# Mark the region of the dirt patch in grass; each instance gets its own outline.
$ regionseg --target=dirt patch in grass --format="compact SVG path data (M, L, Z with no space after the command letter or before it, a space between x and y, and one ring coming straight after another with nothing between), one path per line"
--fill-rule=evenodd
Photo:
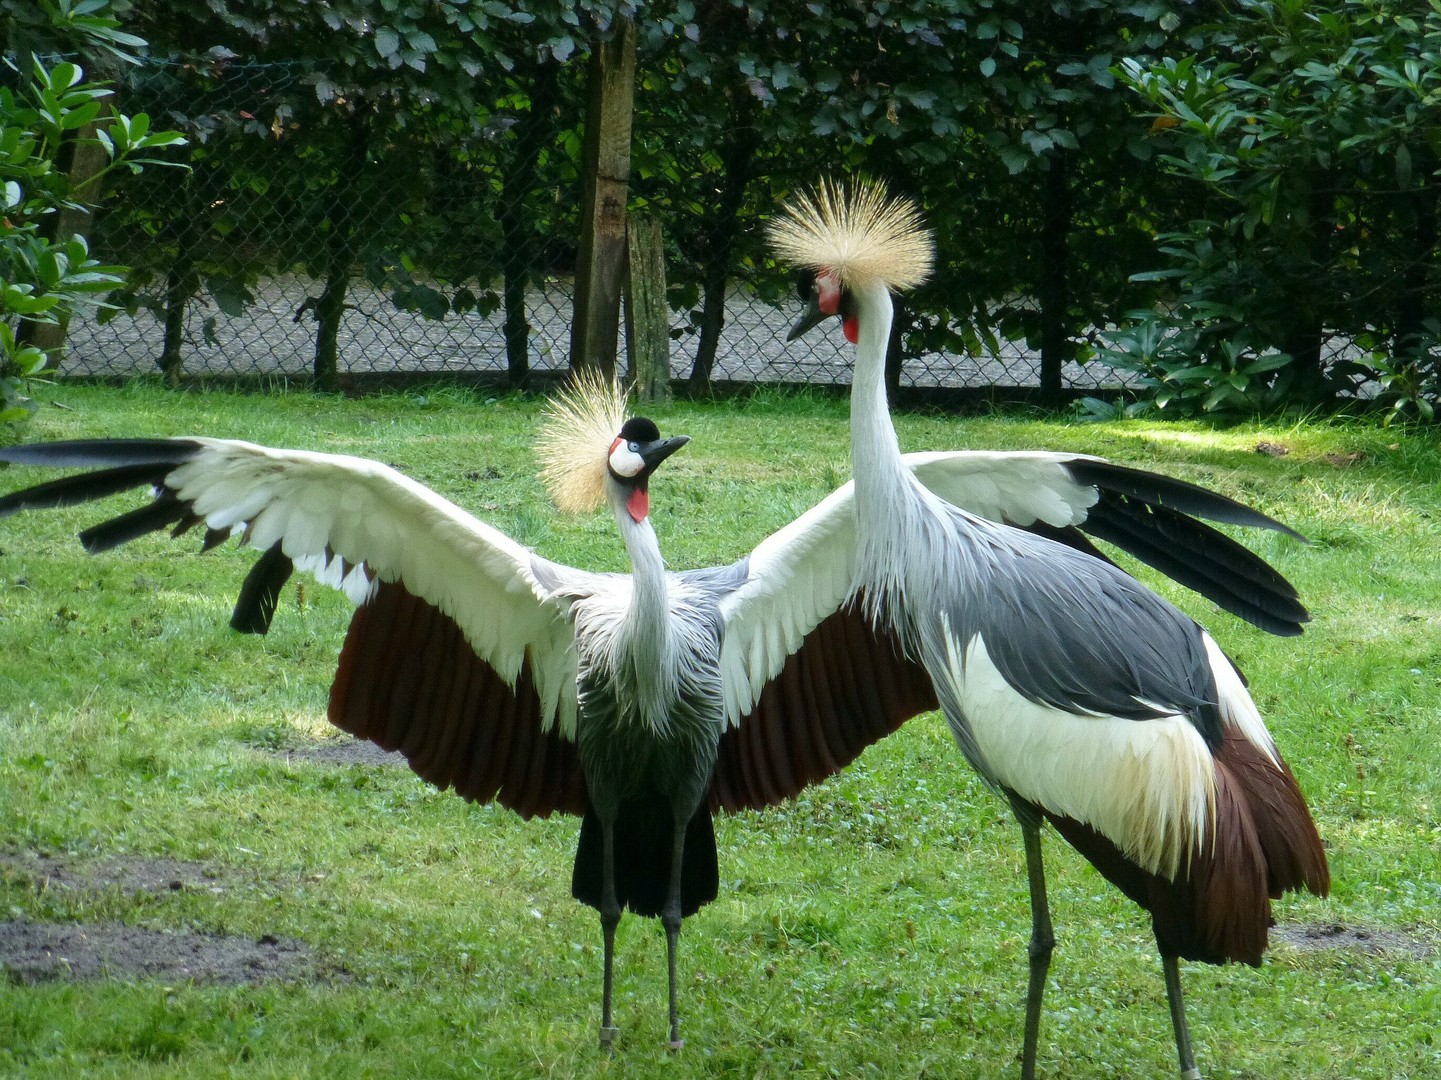
M115 888L128 895L144 892L156 894L194 889L218 894L224 892L227 886L220 873L203 865L168 859L137 856L107 856L91 860L67 856L28 852L10 853L0 852L0 874L17 873L32 880L37 889L61 889L77 891L102 891Z
M0 970L11 984L29 984L57 980L84 980L111 978L234 984L249 984L314 975L315 964L309 949L301 942L265 935L258 939L185 931L158 931L116 924L68 925L22 922L0 922Z
M307 761L338 765L376 765L406 767L406 759L398 752L387 752L374 743L359 739L345 739L321 742L311 746L280 751L288 760Z
M1395 930L1350 926L1334 923L1297 923L1278 926L1271 931L1270 940L1282 942L1300 951L1342 950L1374 955L1389 953L1405 953L1417 959L1429 958L1437 949L1436 943L1419 936Z
M180 930L154 930L118 924L58 923L0 921L0 975L10 983L29 984L48 981L111 978L230 984L250 984L276 979L316 977L320 972L310 949L300 942L265 934L258 938ZM127 895L172 893L191 889L220 894L238 883L235 877L194 862L126 855L105 856L93 859L28 852L0 852L0 875L25 879L38 891L57 890L84 892L118 890Z

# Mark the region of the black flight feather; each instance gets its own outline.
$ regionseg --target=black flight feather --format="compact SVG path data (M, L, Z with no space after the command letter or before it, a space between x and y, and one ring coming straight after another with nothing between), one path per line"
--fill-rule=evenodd
M86 551L92 555L109 550L154 531L171 527L190 513L188 505L168 493L164 493L152 503L82 531L79 537Z
M26 444L0 449L0 460L17 464L68 467L176 466L189 460L203 449L203 444L187 439L88 439Z
M1064 467L1078 483L1138 499L1146 503L1168 507L1181 513L1227 524L1261 528L1282 532L1304 542L1304 536L1280 522L1254 509L1220 494L1189 482L1108 462L1083 460L1066 461Z
M281 551L281 546L278 542L263 553L251 569L243 583L230 622L231 628L242 633L263 634L267 633L277 607L281 591L293 572L294 562Z
M1281 636L1297 636L1310 617L1292 585L1260 557L1226 535L1170 507L1146 504L1107 493L1091 508L1083 528L1097 538L1113 543L1182 585L1197 592L1233 614L1269 632Z
M161 486L172 465L140 462L62 478L13 492L0 498L0 518L24 510L68 507L103 498L142 485Z

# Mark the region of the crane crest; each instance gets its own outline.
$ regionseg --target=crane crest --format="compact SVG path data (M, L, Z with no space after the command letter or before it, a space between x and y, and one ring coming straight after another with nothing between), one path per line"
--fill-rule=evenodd
M549 402L536 446L543 481L555 505L567 513L582 513L598 509L605 502L605 484L609 451L626 418L626 394L617 381L590 370L579 372L568 386Z
M811 192L803 192L793 197L768 227L768 239L776 255L790 264L835 273L846 288L877 280L895 292L922 284L931 271L933 260L932 236L921 220L920 210L910 198L891 197L883 181L858 181L848 189L836 181L825 179Z

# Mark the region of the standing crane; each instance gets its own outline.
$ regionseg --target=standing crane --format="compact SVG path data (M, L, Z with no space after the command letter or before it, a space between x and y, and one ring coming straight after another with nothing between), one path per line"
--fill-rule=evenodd
M477 802L495 801L527 818L563 812L583 818L572 878L573 895L600 911L604 944L601 1043L611 1047L617 1035L611 1003L614 931L623 909L661 919L667 935L670 1044L679 1048L676 957L681 920L717 895L718 876L711 813L773 806L843 768L870 744L937 703L929 674L904 656L892 631L851 604L857 536L852 485L844 486L730 566L668 573L649 518L649 478L685 438L662 439L651 420L625 417L621 397L593 386L559 402L541 441L544 476L558 507L574 512L609 504L632 562L631 575L592 573L545 560L423 486L377 461L210 438L86 440L3 447L0 461L91 470L0 496L0 518L24 510L72 506L148 485L154 500L80 532L85 549L95 555L161 529L175 537L203 525L205 550L235 536L262 553L242 584L230 623L237 631L265 633L286 581L297 567L357 602L331 688L327 716L337 727L401 753L423 780ZM1290 585L1263 560L1198 519L1284 529L1264 515L1194 485L1076 454L953 452L910 455L904 461L921 483L972 512L1044 532L1100 556L1082 531L1136 553L1242 617L1280 633L1297 633L1307 616Z
M1022 828L1033 921L1022 1064L1023 1078L1033 1078L1044 980L1054 945L1041 854L1040 825L1047 820L1122 892L1149 912L1162 961L1181 1075L1199 1078L1186 1024L1178 960L1261 962L1271 920L1271 899L1302 887L1324 897L1330 885L1326 857L1308 807L1236 670L1205 629L1114 566L1047 538L990 521L936 496L907 468L888 409L884 360L893 317L891 291L918 286L932 268L932 242L913 203L889 197L882 185L862 184L848 192L828 183L794 201L771 225L771 243L781 258L814 274L806 311L789 334L792 339L833 315L857 350L850 398L856 544L854 587L874 627L899 639L905 654L925 667L960 750L985 780L1007 798Z

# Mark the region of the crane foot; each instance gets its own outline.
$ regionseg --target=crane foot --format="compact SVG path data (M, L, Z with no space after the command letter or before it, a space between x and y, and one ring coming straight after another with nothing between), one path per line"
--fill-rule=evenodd
M1202 1080L1202 1075L1198 1067L1193 1066L1183 1071L1181 1075L1181 1080Z
M600 1048L607 1051L614 1052L614 1044L619 1035L620 1029L616 1026L601 1026L599 1030L599 1038Z
M666 1041L666 1049L673 1053L678 1052L683 1049L685 1044L683 1039L678 1038Z

